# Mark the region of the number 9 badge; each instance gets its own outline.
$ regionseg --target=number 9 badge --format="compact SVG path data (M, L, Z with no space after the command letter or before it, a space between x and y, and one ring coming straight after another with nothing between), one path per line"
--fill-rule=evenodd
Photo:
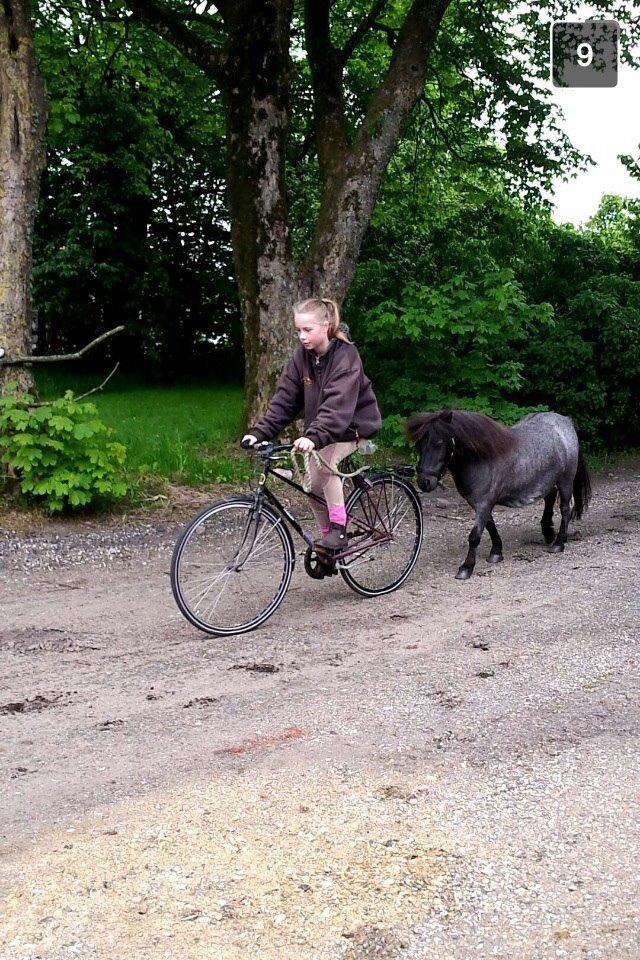
M614 20L587 20L585 21L555 21L551 27L551 74L553 85L557 87L613 87L617 86L619 51L619 23Z

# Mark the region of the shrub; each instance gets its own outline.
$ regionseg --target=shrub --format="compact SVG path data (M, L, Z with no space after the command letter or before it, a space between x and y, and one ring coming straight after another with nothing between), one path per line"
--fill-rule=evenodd
M552 325L552 309L548 303L532 304L527 302L511 268L490 270L477 277L455 273L443 278L438 284L429 285L412 282L405 286L398 304L390 301L368 311L361 333L368 371L373 378L388 417L384 427L393 443L399 436L401 417L421 409L436 409L448 406L484 412L511 423L530 410L517 401L518 392L523 382L523 363L517 354L522 342Z
M88 505L98 498L123 497L127 488L121 477L126 451L123 445L110 439L113 433L98 417L94 403L75 400L72 391L67 391L63 397L42 405L36 405L32 395L17 393L15 384L10 384L7 393L0 397L0 438L1 460L11 468L19 480L21 492L29 498L41 502L50 513Z

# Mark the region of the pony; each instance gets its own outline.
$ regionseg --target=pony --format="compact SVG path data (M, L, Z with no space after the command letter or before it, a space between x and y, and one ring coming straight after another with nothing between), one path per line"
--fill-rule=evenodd
M503 545L491 512L497 504L510 507L521 507L544 499L541 526L544 539L554 553L564 552L569 521L583 517L591 498L591 481L572 419L554 412L540 412L527 415L510 428L484 414L451 409L428 413L418 413L407 419L406 436L416 445L418 453L417 482L423 492L432 492L448 468L460 494L475 511L475 522L468 538L469 547L467 555L455 577L464 581L471 577L476 563L476 552L485 526L491 538L491 548L487 561L494 564L503 561ZM561 523L556 535L554 530L553 511L558 496L560 501Z

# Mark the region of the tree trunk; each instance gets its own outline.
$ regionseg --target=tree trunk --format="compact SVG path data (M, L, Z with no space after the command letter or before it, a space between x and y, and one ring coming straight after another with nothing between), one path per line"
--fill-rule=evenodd
M265 407L293 344L292 306L299 296L299 277L292 255L284 175L287 130L289 117L290 33L293 0L268 3L235 3L228 13L229 41L226 68L229 81L225 88L228 150L228 196L231 218L231 234L236 274L244 323L245 367L245 419L249 424Z
M309 0L307 19L307 43L314 87L318 152L323 170L323 186L319 216L305 268L313 287L323 286L340 303L346 295L354 276L364 236L370 221L388 165L405 123L424 87L428 57L450 0L415 0L408 11L396 44L387 75L373 94L366 114L351 145L347 145L344 129L343 104L334 91L342 88L344 61L331 46L328 21L330 6L329 0ZM317 13L324 5L324 14ZM313 8L314 22L310 19Z
M31 352L31 327L33 318L31 300L32 237L41 176L45 161L46 95L35 57L29 0L0 0L0 346L5 348L7 357L26 356ZM17 380L21 390L31 389L33 382L31 367L4 367L0 363L0 394L9 380Z
M307 262L297 267L292 258L284 169L289 111L290 64L289 49L292 0L263 3L233 4L233 12L225 16L230 40L226 58L228 137L228 182L234 256L244 321L246 369L245 413L248 424L263 412L294 342L292 308L296 300L312 295L329 296L342 303L353 279L362 242L376 202L386 169L406 120L423 90L428 56L450 0L414 0L400 32L387 75L371 99L370 106L352 145L347 143L342 92L344 53L332 47L329 26L330 0L308 0L305 11L307 45L313 82L317 145L323 184L320 212Z

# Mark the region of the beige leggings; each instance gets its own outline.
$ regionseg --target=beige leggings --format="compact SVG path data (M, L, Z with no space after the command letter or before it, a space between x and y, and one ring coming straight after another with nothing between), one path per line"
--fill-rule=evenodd
M311 491L324 498L326 504L310 499L311 507L320 528L329 524L328 507L344 507L343 479L333 475L322 464L318 464L312 455L309 461L309 469L311 484ZM345 457L354 452L357 446L356 440L327 445L318 451L324 460L334 469Z

